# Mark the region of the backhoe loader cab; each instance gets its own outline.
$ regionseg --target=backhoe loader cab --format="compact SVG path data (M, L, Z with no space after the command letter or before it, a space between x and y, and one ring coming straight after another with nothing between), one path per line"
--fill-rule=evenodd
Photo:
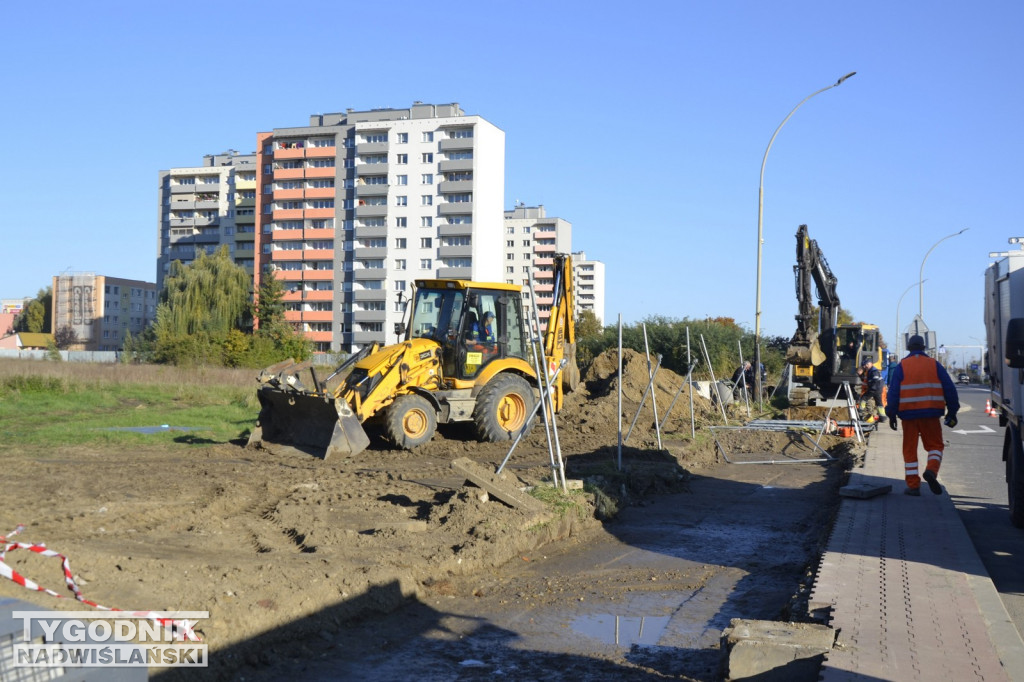
M493 361L508 358L517 358L529 363L527 334L523 322L521 295L517 286L495 284L464 286L472 283L440 280L418 280L416 286L411 323L411 337L432 339L442 346L442 373L455 386L467 381L472 382L483 369Z
M285 445L314 454L358 454L371 443L362 426L372 420L394 446L411 449L432 439L438 424L472 421L477 437L483 441L509 440L528 426L544 378L538 376L523 311L521 288L515 285L454 280L417 280L404 340L391 346L368 345L322 381L309 363L283 363L264 369L258 377L261 411L249 441L250 446ZM566 360L560 379L550 388L554 411L561 409L564 390L575 390L580 379L575 357L571 259L568 255L556 253L554 294L550 318L538 352L543 354L542 367L549 373ZM327 388L335 376L344 378L336 388Z

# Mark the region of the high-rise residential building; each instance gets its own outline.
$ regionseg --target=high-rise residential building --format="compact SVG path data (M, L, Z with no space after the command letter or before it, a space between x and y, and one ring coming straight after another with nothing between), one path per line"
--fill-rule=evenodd
M603 325L605 318L605 266L603 262L587 259L585 252L581 251L572 254L574 271L576 315L585 310L593 312L598 321Z
M257 176L256 154L240 155L232 149L222 154L205 156L201 167L176 168L159 172L159 226L158 235L157 288L161 289L171 261L178 260L185 264L191 263L200 249L210 254L223 245L227 245L235 263L254 273L255 216Z
M318 351L353 352L374 341L395 342L415 279L447 277L500 282L504 175L504 133L482 117L465 114L457 103L436 105L417 102L407 109L381 109L312 115L308 126L275 129L258 134L256 197L256 288L269 271L285 283L286 318L310 337Z
M55 334L67 326L74 331L79 341L73 350L114 351L123 350L125 337L130 334L137 337L155 318L157 297L155 283L96 275L92 273L66 273L53 277L52 292L52 313L51 328Z
M543 329L549 316L553 300L554 282L553 258L556 253L570 253L572 244L572 224L562 218L548 217L544 205L530 207L520 203L513 209L504 211L503 281L523 286L524 310L532 317L534 305ZM531 301L528 289L531 267L533 272L535 301Z

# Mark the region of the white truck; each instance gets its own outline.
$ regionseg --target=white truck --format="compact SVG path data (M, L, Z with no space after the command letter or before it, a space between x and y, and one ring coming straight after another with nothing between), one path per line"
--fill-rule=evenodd
M1011 520L1016 527L1024 528L1024 423L1024 246L1021 251L1002 254L1000 259L990 265L985 274L985 299L984 316L987 340L986 370L990 378L992 408L998 412L1000 426L1005 427L1003 451L1008 492L1008 503ZM1024 243L1024 239L1015 239L1011 243Z

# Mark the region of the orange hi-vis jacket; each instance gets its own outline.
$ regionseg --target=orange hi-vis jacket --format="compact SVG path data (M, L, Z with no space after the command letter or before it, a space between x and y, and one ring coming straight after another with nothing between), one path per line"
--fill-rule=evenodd
M959 402L952 382L945 370L933 359L921 352L914 352L902 361L894 374L889 392L886 413L890 415L894 412L902 419L913 419L935 417L941 417L945 413L955 414L959 408Z

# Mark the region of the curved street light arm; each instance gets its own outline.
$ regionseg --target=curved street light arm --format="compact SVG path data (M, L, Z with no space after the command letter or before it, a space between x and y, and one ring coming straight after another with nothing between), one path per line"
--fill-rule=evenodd
M760 171L758 201L758 233L756 275L756 300L754 346L755 362L760 368L760 338L761 304L762 257L763 243L763 184L765 168L768 154L776 137L781 129L790 118L806 101L823 92L839 85L856 74L856 72L850 72L840 78L833 84L812 93L799 102L782 121L771 136L764 154ZM756 385L759 398L761 391L760 371L755 371Z
M923 271L925 262L932 251L941 243L946 240L959 235L968 230L970 228L964 228L958 232L945 236L934 244L925 255L923 260L922 260L919 272L919 284L924 284ZM923 322L923 285L919 290L919 315Z

